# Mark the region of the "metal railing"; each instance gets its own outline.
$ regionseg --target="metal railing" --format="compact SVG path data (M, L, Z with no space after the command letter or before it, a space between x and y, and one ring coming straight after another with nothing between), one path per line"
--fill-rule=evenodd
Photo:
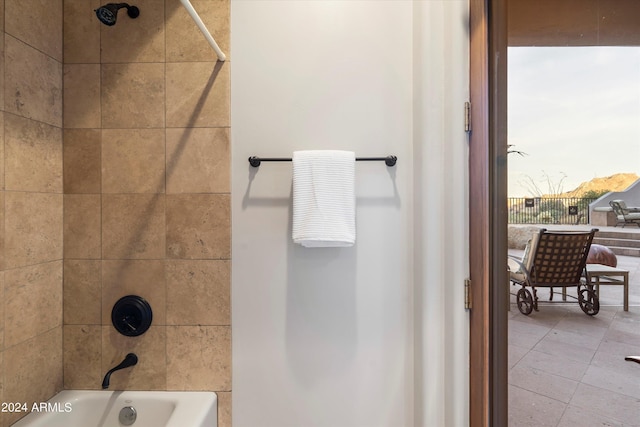
M589 204L597 199L594 198L571 198L549 197L538 197L534 198L508 198L508 222L511 224L589 224Z

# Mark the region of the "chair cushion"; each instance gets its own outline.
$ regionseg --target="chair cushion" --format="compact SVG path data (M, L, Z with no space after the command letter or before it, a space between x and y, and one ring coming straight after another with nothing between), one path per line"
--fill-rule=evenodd
M512 279L519 282L523 282L525 279L525 273L522 269L522 265L529 272L533 262L533 258L532 254L534 254L539 238L539 233L537 232L533 234L531 239L529 239L526 245L520 264L513 259L508 259L508 265L510 277Z
M614 200L614 202L617 202L623 210L626 210L627 208L626 202L623 200L617 199L619 200Z
M527 270L530 271L533 264L533 254L535 254L540 234L537 232L532 235L532 237L525 248L525 252L523 256L523 260L522 261Z
M516 261L512 259L508 259L508 263L510 280L516 282L521 283L525 281L525 273L520 270L520 266Z

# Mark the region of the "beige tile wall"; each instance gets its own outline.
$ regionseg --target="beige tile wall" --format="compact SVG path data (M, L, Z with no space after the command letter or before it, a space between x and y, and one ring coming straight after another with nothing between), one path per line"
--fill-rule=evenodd
M0 205L0 400L42 401L64 388L98 389L105 371L133 350L141 357L136 368L113 375L114 388L219 391L221 426L231 426L230 235L229 130L229 63L216 63L214 53L177 0L138 0L142 15L134 21L121 12L116 27L100 26L93 12L102 2L93 0L0 0ZM154 322L148 333L135 339L121 336L110 326L109 313L115 299L134 292L148 299L154 309ZM224 51L229 55L229 0L193 0L193 4ZM0 427L11 425L20 415L1 416Z
M219 425L231 426L231 353L230 300L229 63L217 63L214 53L178 0L141 0L130 2L140 8L140 17L132 21L122 9L115 27L100 25L93 12L102 2L93 0L64 0L64 151L64 205L64 387L70 389L99 389L105 372L133 351L140 357L136 367L115 373L110 380L113 389L208 390L220 392ZM127 294L137 294L147 299L153 308L153 322L149 331L140 337L124 337L116 332L110 322L111 309L116 300ZM193 5L225 53L229 56L229 0L192 0Z
M42 402L63 388L62 340L63 299L63 183L62 98L63 94L62 33L62 0L0 0L0 401ZM24 414L1 413L0 427L7 427Z

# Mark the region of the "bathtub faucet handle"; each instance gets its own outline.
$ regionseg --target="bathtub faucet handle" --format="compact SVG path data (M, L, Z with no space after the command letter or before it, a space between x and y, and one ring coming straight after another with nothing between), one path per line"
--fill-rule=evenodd
M110 377L113 372L129 367L136 365L138 361L137 355L133 353L129 353L122 362L107 372L103 380L102 389L106 389L109 387Z

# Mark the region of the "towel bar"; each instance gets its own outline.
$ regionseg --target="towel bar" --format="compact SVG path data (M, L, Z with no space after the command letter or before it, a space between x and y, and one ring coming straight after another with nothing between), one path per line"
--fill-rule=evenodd
M259 167L262 161L269 162L281 162L292 161L292 158L261 158L257 156L252 156L247 159L252 167ZM385 157L359 157L354 160L359 161L384 161L386 165L390 167L395 166L397 159L397 157L393 155L390 155Z

